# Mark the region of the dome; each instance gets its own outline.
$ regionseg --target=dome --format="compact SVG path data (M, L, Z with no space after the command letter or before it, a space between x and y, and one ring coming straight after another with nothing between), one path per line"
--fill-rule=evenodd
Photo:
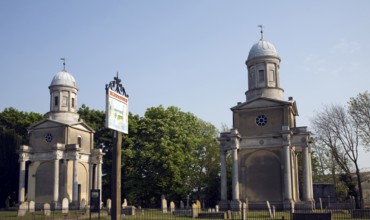
M272 56L279 57L279 56L273 44L263 39L260 39L258 43L254 44L250 50L248 57L248 61L249 60L256 57L265 56Z
M77 88L76 82L74 78L71 74L64 70L61 71L56 74L51 82L50 86L54 86L58 85L63 86L67 86L75 88Z

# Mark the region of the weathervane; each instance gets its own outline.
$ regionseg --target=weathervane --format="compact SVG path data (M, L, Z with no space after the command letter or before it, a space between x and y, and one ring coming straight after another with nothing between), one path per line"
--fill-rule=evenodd
M66 65L65 60L67 59L63 58L61 58L59 59L63 61L63 71L66 71L65 66Z
M118 75L118 71L117 73L117 75L118 76L114 77L114 81L112 81L108 84L106 84L106 89L107 93L109 88L110 89L126 97L130 97L129 96L126 92L122 84L121 83L121 79L119 79Z
M258 26L261 30L260 29L261 37L261 41L263 38L263 25L258 25Z

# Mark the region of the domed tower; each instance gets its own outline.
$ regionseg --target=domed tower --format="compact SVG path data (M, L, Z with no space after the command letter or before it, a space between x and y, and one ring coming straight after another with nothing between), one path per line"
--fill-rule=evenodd
M313 197L311 163L310 133L306 127L296 127L296 119L298 112L296 103L291 97L288 101L283 100L284 92L280 85L280 58L273 44L263 39L261 30L261 38L250 50L246 63L248 70L248 89L245 93L247 101L241 102L231 108L233 116L233 128L229 131L220 133L221 179L221 197L220 208L225 209L239 210L242 201L248 201L250 209L265 208L267 200L278 209L288 209L301 206L312 207ZM232 198L227 198L226 155L231 150L232 162ZM303 181L299 181L298 168L298 154L302 155L302 162L301 162Z
M90 201L89 193L91 189L102 189L102 157L104 154L101 149L94 148L94 130L82 120L79 120L79 115L77 112L77 95L78 89L74 77L64 69L57 73L53 78L49 87L50 95L50 110L47 118L33 125L28 128L29 136L29 145L21 145L19 152L20 171L19 192L19 202L33 201L40 209L45 202L51 204L53 208L58 209L62 208L63 201L68 201L71 207L76 208L83 207Z
M248 90L245 92L247 101L260 97L264 97L281 100L283 99L284 91L280 86L279 74L280 62L281 60L273 44L265 40L261 36L261 38L257 43L253 45L249 53L246 63L248 70Z
M77 95L78 89L74 77L63 68L63 70L57 73L53 78L49 87L50 93L50 108L49 117L50 119L67 123L78 122L79 116L77 113Z

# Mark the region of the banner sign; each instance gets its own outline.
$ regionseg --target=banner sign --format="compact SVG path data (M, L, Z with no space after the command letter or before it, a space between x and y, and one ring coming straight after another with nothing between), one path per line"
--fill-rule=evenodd
M106 127L123 133L128 134L128 98L110 89L108 89L106 100Z

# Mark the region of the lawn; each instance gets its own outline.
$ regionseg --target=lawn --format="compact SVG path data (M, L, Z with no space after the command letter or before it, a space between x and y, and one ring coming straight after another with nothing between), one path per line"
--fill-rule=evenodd
M40 211L33 213L28 213L22 217L17 217L17 211L0 211L0 220L11 220L15 219L20 220L35 220L40 219L47 220L56 219L60 220L67 219L89 219L89 214L83 211L71 211L67 214L64 214L59 211L53 211L50 216L46 216ZM168 220L172 219L177 220L187 220L192 219L191 216L177 215L172 215L168 212L169 213L164 213L160 210L156 209L144 209L146 210L139 211L137 210L135 215L128 215L124 216L124 219L133 220ZM276 220L280 219L289 220L290 218L290 212L276 212L274 218L270 218L268 211L248 211L246 214L246 219L251 220ZM338 211L332 211L332 220L341 220L352 219L349 210L340 210ZM233 212L229 214L231 219L242 219L241 212ZM107 210L102 210L100 217L101 220L110 220L110 216L107 215ZM92 213L91 219L98 220L98 213Z

